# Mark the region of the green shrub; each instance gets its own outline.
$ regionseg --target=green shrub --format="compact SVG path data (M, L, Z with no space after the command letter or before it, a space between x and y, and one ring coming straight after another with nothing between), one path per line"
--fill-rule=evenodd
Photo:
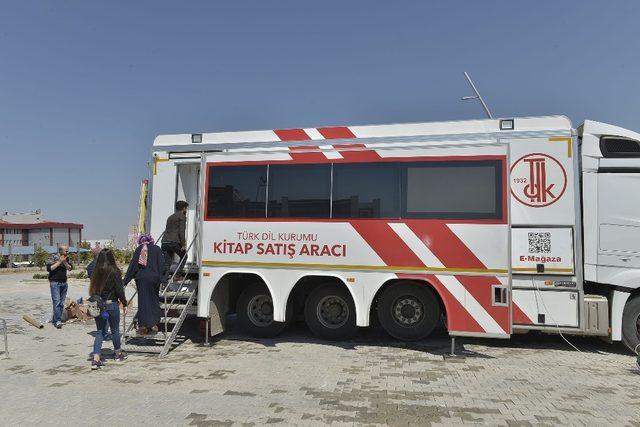
M69 273L68 276L69 279L87 279L88 277L86 271L78 271L80 272L73 273ZM48 279L48 274L42 273L37 273L33 275L33 279Z
M78 272L69 274L68 276L69 278L80 279L87 279L88 277L87 272L83 270Z
M33 259L35 265L36 265L41 271L46 264L49 254L40 246L38 246L35 250L34 252Z

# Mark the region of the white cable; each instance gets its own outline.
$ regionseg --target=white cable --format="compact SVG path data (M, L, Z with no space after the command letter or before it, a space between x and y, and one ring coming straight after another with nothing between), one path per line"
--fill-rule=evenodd
M582 354L582 351L569 341L563 334L558 324L548 308L545 303L540 289L538 283L534 278L533 282L536 288L540 298L543 306L546 312L549 316L556 327L558 332L562 339L574 349Z
M541 290L540 290L539 286L534 279L534 284L536 288L540 298L543 306L545 310L555 325L558 332L562 339L570 346L575 350L582 353L584 353L573 344L563 335L558 323L555 320L550 311L547 307L542 296ZM634 349L635 353L639 356L636 360L636 367L640 372L640 343ZM602 355L602 352L598 351L598 353Z

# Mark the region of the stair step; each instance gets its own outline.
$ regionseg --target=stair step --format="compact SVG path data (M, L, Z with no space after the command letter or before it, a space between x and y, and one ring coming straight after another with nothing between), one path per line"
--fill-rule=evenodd
M165 304L164 302L160 302L160 304L161 308L165 308L165 307L172 310L182 310L187 307L187 305L182 303L174 302L175 303L168 302Z
M162 301L166 295L167 298L174 298L172 297L187 299L190 297L193 292L194 291L183 291L179 292L167 291L164 295L160 294L159 297Z
M168 287L183 287L196 288L194 287L198 285L198 280L187 279L183 281L181 280L176 280L168 282Z
M181 311L186 309L187 314L197 314L197 306L191 305L187 306L186 304L178 303L166 303L168 304L161 303L160 305L162 309L166 308L168 310L174 310Z
M160 341L165 342L165 335L162 330L155 334L138 335L136 331L132 331L127 334L127 340L135 340L156 341ZM170 332L167 332L167 338L170 334Z
M160 323L162 324L166 322L166 323L171 324L175 324L178 322L179 318L168 318L162 317Z
M133 345L127 344L122 347L127 352L131 352L156 353L158 354L162 352L164 345Z

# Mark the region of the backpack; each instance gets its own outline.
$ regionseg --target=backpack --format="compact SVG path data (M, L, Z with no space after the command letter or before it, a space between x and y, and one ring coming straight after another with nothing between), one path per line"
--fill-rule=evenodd
M99 317L105 310L105 305L102 299L99 295L91 295L87 301L87 311L88 315L94 318Z

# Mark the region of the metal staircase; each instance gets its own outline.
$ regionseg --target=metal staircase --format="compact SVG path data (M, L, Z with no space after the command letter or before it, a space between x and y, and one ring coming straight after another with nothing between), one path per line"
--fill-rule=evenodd
M168 352L186 340L184 335L179 336L180 330L187 316L197 314L197 280L188 279L188 272L179 282L174 279L186 260L187 254L197 240L198 235L196 234L186 250L186 254L181 258L167 285L161 289L159 294L160 306L163 312L159 326L160 332L153 334L137 335L134 321L136 312L131 316L132 320L127 327L128 312L123 317L123 349L128 352L157 353L160 358L167 356ZM129 305L137 295L137 290L129 301ZM185 267L186 272L190 270Z

